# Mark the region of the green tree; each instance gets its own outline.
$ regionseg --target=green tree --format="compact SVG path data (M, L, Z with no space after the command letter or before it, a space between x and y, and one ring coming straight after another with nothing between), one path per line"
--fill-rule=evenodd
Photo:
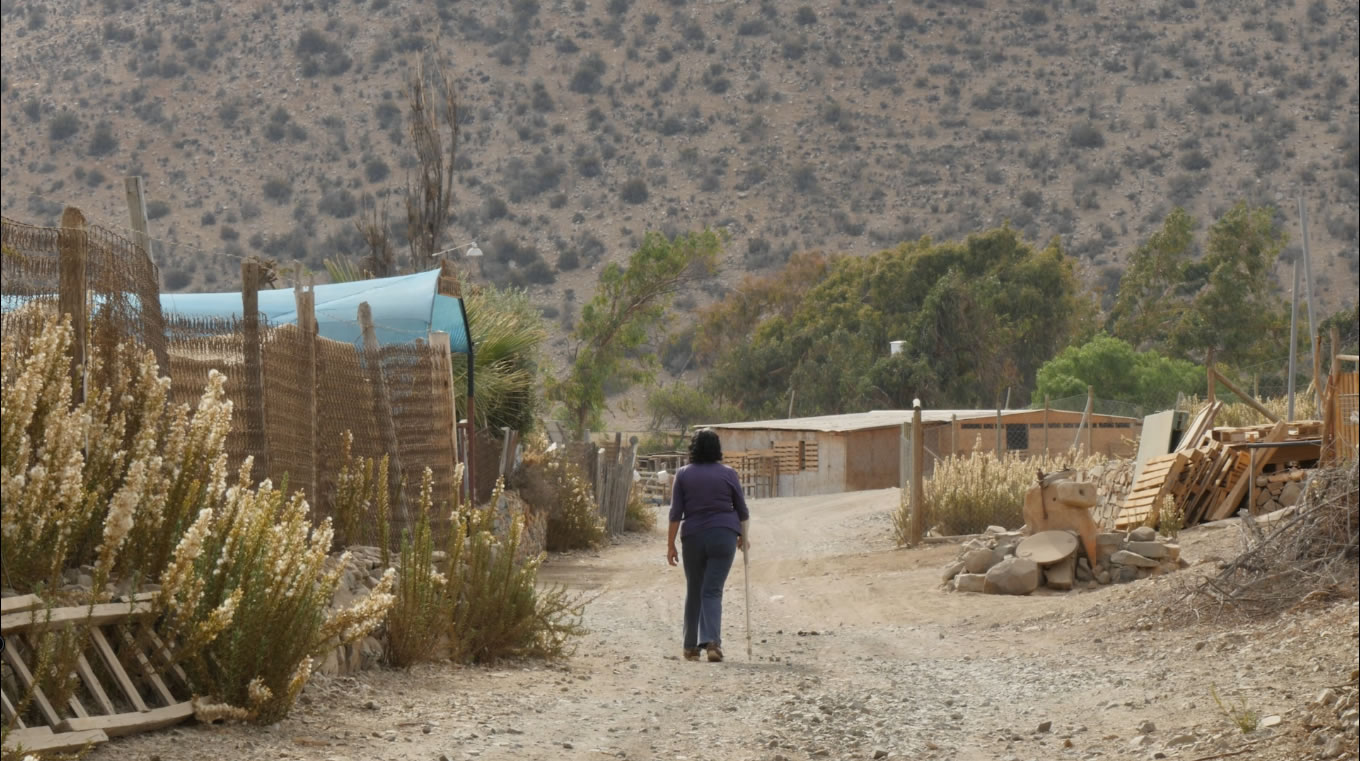
M915 395L933 406L993 404L1006 388L1030 385L1041 363L1089 329L1095 306L1079 292L1070 262L1055 242L1038 251L1020 240L1016 231L1003 226L959 242L935 243L928 238L869 256L832 259L826 274L800 294L782 296L778 303L795 306L740 324L744 334L728 338L710 365L705 387L725 394L748 416L785 415L792 396L796 415L854 411L872 407L905 407ZM903 354L889 355L888 342L905 341Z
M1287 342L1288 323L1284 303L1271 272L1287 239L1275 222L1275 210L1268 207L1249 207L1241 201L1209 227L1201 255L1197 255L1194 237L1195 220L1182 209L1173 209L1160 229L1132 255L1129 269L1123 277L1110 322L1114 334L1140 348L1153 348L1171 356L1202 360L1212 348L1223 363L1248 364L1275 357Z
M1240 201L1213 225L1208 232L1204 258L1187 269L1187 274L1193 281L1200 270L1203 274L1204 286L1195 293L1170 337L1170 346L1174 353L1187 357L1200 355L1213 348L1223 363L1240 365L1263 361L1278 355L1280 346L1288 343L1288 318L1284 302L1271 271L1288 238L1274 222L1274 209L1267 207L1250 208Z
M584 307L572 335L571 364L564 379L549 378L546 389L549 400L562 404L565 420L578 440L584 437L587 430L600 426L608 382L614 388L649 381L654 377L655 357L638 351L660 323L675 294L693 280L711 275L716 269L718 256L727 236L707 229L670 238L658 232L648 232L640 248L632 254L626 267L611 262L601 273L596 296Z
M1177 207L1168 214L1161 228L1135 251L1122 278L1110 321L1115 335L1137 346L1164 345L1167 336L1174 327L1186 297L1186 272L1193 257L1195 220L1181 207Z
M691 385L676 383L670 386L655 388L647 396L646 406L650 419L650 429L659 432L684 434L691 426L731 421L735 416L734 411L719 398Z
M1083 344L1069 346L1041 367L1037 375L1037 397L1061 398L1086 394L1087 386L1093 386L1097 395L1103 398L1129 402L1154 408L1161 408L1175 403L1178 393L1192 394L1200 390L1204 382L1203 369L1198 365L1188 361L1166 357L1154 351L1139 351L1127 342L1101 333Z

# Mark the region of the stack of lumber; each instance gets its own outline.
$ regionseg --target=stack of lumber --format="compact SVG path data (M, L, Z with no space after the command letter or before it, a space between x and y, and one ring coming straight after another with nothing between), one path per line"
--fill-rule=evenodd
M1317 420L1230 428L1214 428L1211 423L1220 406L1216 403L1205 408L1189 426L1176 451L1147 461L1142 472L1124 500L1115 523L1116 529L1126 529L1141 525L1157 525L1166 506L1179 515L1184 526L1226 518L1236 513L1251 484L1268 464L1272 464L1280 450L1269 448L1259 450L1254 458L1244 444L1286 441L1317 438L1321 425ZM1291 451L1290 456L1300 460L1309 459L1308 454Z

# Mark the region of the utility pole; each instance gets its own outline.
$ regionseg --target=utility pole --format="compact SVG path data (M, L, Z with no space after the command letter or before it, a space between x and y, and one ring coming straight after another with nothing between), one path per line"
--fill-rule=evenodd
M1311 275L1311 265L1306 208L1301 194L1298 200L1302 237L1302 251L1304 264L1305 291L1307 298L1307 302L1309 326L1310 346L1313 353L1313 363L1316 368L1318 364L1316 354L1316 342L1310 338L1319 334L1319 326L1316 321L1312 293L1313 279ZM1317 407L1320 415L1322 408L1322 398L1321 385L1318 377L1313 378Z

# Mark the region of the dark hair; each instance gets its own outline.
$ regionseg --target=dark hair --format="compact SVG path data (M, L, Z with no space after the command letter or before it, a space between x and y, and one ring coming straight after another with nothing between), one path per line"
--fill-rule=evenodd
M689 449L689 462L695 464L715 463L722 461L722 450L718 434L712 428L704 428L695 432L692 438Z

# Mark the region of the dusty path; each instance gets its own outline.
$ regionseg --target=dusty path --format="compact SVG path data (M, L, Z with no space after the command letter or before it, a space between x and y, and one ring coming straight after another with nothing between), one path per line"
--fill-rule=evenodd
M889 490L814 498L767 500L753 503L752 598L754 660L746 659L741 568L734 567L725 602L726 664L684 662L679 659L683 574L665 565L663 531L629 538L603 551L555 557L542 576L596 597L587 609L587 634L576 655L561 664L518 663L489 670L426 665L408 673L373 671L357 678L315 680L291 718L271 728L190 726L119 742L92 755L96 759L307 759L317 761L508 759L872 759L990 759L1195 758L1257 739L1249 758L1298 758L1279 737L1289 726L1243 739L1212 705L1209 689L1243 697L1264 715L1287 712L1355 666L1355 609L1350 603L1268 631L1217 633L1211 629L1139 630L1133 610L1167 578L1074 594L1009 598L943 593L937 572L956 549L893 550L889 516L898 492ZM1223 530L1184 536L1186 556L1228 555L1234 537ZM1137 746L1140 725L1150 719L1158 728Z

